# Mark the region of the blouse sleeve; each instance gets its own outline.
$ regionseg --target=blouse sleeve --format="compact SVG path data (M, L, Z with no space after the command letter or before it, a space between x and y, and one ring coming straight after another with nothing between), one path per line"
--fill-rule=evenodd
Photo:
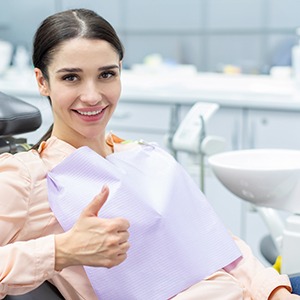
M27 220L32 184L30 174L25 164L14 156L10 154L4 154L0 156L0 192L1 190L0 218L0 300L7 294L20 294L31 290L37 287L44 281L54 275L55 243L53 235L39 238L35 240L23 241L17 241L19 233Z
M266 267L253 255L251 250L247 244L237 237L234 236L234 239L240 249L242 253L243 257L237 264L236 266L230 266L228 270L225 268L226 272L227 271L237 279L251 294L251 298L255 300L263 300L268 298L274 289L281 286L286 288L291 292L291 287L290 282L287 275L280 275L274 268L270 267Z

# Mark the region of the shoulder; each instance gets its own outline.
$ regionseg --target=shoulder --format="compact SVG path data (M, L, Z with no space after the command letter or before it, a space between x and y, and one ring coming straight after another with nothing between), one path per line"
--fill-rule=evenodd
M31 162L40 160L40 158L39 153L35 150L31 150L27 151L21 152L14 154L8 153L4 153L0 155L0 165L7 164L25 165Z
M37 173L43 172L44 167L43 166L43 162L38 152L34 150L30 150L25 152L21 152L16 154L5 153L0 155L0 173L3 175L0 177L7 176L4 174L16 174L16 178L17 177L30 180L33 175Z

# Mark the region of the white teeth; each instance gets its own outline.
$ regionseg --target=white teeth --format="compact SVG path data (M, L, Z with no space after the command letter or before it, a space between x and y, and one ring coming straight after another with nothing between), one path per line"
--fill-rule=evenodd
M78 111L79 114L87 116L91 116L99 114L101 111L102 110L97 110L99 111L94 111L84 112Z

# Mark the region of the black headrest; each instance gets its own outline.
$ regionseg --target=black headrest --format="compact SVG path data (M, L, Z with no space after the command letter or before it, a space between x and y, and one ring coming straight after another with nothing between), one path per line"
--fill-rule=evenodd
M39 109L32 105L19 99L5 94L0 92L0 136L4 136L20 134L33 131L39 128L42 122L42 118Z

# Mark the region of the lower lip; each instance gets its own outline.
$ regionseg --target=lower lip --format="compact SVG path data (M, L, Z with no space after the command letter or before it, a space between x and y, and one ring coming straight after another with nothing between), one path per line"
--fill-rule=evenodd
M82 120L86 122L95 122L101 120L103 117L105 109L103 109L99 114L93 115L82 115L76 112L77 116Z

